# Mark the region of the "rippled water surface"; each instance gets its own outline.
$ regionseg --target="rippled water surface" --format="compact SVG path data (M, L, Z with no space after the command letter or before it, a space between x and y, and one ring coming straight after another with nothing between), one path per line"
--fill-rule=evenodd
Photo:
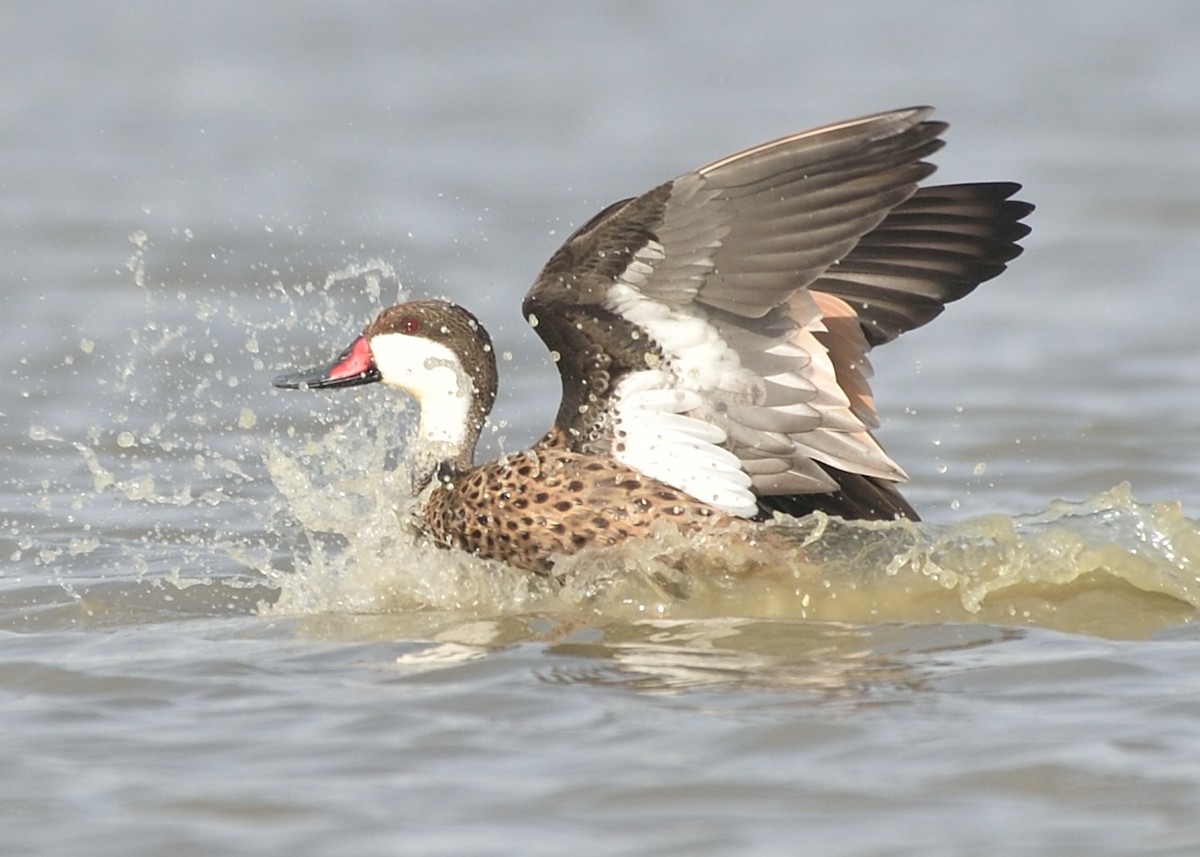
M484 5L269 3L193 7L11 5L0 38L0 351L9 374L0 410L0 697L0 821L5 854L462 854L1183 855L1200 848L1200 472L1194 252L1200 232L1200 16L1189 3L1104 8L1084 3L834 10L785 4ZM657 537L569 559L563 585L427 547L406 526L409 407L384 389L285 395L268 387L276 371L332 357L377 309L406 296L444 295L476 309L501 351L502 390L485 454L521 448L542 432L557 404L555 369L518 312L527 284L561 239L603 205L739 148L815 124L909 103L934 103L952 128L938 160L943 180L1017 179L1037 209L1024 257L934 323L873 354L884 445L908 471L921 525L777 520L760 539Z

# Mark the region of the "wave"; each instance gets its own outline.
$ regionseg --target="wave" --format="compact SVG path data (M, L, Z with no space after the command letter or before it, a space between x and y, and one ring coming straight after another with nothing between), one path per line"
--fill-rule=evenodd
M536 613L599 619L696 619L722 617L799 619L860 623L902 622L973 623L1038 626L1102 636L1137 637L1193 620L1200 605L1200 524L1184 515L1178 503L1145 504L1135 500L1125 484L1078 502L1056 501L1037 514L976 516L946 523L852 522L817 514L798 520L781 515L750 537L723 531L682 535L665 521L650 537L587 550L559 560L552 579L438 547L416 532L403 462L386 466L383 442L363 443L360 453L347 455L344 427L310 443L301 458L269 445L267 467L299 535L292 568L272 573L281 594L267 610L277 615L333 613L373 614L439 612L462 618Z

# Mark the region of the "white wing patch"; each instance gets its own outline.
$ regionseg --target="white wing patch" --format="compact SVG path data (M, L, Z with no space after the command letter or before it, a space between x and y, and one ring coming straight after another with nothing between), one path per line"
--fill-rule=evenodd
M615 459L734 516L752 517L759 509L749 478L736 454L723 447L729 437L721 427L696 414L708 409L715 391L723 391L722 399L753 401L763 396L761 380L742 367L740 357L693 307L684 312L644 296L639 289L654 272L653 264L665 258L662 246L653 240L643 247L607 294L605 307L641 327L662 351L661 364L657 353L647 351L647 369L624 378L614 390Z
M647 370L629 375L617 385L614 394L614 426L616 437L612 453L616 459L646 475L672 486L728 514L751 518L758 510L757 500L750 487L752 479L744 472L738 457L720 445L726 441L726 434L721 428L703 419L688 416L687 412L699 408L704 401L699 392L675 388L667 371Z
M702 306L690 301L681 306L647 297L642 290L666 258L663 246L654 240L639 250L606 295L605 307L641 328L659 350L646 350L646 369L624 378L613 392L614 458L731 515L751 517L758 512L756 493L798 493L836 490L838 485L816 462L846 471L893 480L904 480L905 474L881 449L840 384L841 374L850 374L869 396L860 367L840 364L818 336L828 332L821 307L808 291L800 290L787 302L788 318L796 325L789 336L766 348L764 354L783 359L788 367L764 376L749 368ZM858 393L858 407L871 404Z
M609 290L605 300L605 307L645 330L659 346L669 360L679 383L686 388L698 390L727 389L733 391L753 380L753 375L742 369L739 356L721 337L715 328L699 315L694 307L688 312L676 310L665 304L646 297L639 289L653 272L651 262L663 259L661 244L652 241L636 253L632 262Z

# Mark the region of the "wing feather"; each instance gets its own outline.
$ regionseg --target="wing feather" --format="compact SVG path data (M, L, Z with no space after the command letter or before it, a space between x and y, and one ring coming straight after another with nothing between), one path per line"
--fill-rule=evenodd
M1002 183L917 188L935 168L922 160L940 148L945 124L928 120L930 108L918 107L878 114L795 134L739 152L606 208L578 229L548 261L525 299L523 309L557 359L564 390L555 433L577 450L612 457L732 514L750 516L762 509L830 509L871 516L916 515L891 484L906 477L870 434L878 421L869 383L869 349L930 320L946 305L1003 270L1029 228L1020 222L1033 207L1010 199L1019 186ZM809 493L828 495L818 502L802 499Z

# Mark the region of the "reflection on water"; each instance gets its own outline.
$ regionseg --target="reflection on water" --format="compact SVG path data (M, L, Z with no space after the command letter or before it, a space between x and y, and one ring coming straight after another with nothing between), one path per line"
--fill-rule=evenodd
M610 683L643 691L676 692L701 687L720 687L800 690L825 700L844 697L857 703L870 704L862 695L863 688L913 688L921 683L923 657L995 644L1022 632L988 626L929 626L925 635L888 625L864 626L839 623L725 618L702 620L648 620L607 626L602 642L565 640L548 648L549 654L571 658L575 666L551 667L546 680Z
M577 614L521 613L482 619L459 613L421 611L389 614L319 614L274 618L281 628L301 637L353 643L371 641L391 643L394 659L376 663L376 668L402 681L438 674L441 680L501 650L538 650L537 674L544 683L604 685L652 693L674 693L699 688L798 690L824 700L860 695L865 687L913 688L919 685L933 655L943 662L947 655L1017 639L1027 631L981 624L863 624L778 618L766 619L727 617L627 620Z

